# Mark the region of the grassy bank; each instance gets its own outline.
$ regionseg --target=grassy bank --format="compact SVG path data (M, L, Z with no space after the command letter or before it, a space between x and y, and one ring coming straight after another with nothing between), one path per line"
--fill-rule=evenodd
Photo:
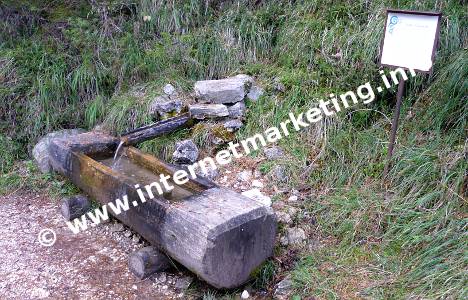
M246 126L238 133L238 139L280 123L290 111L298 112L329 94L352 90L366 81L377 82L378 78L378 56L386 7L443 11L441 38L433 75L419 75L407 85L397 146L388 186L380 185L389 132L389 122L396 91L381 93L370 107L358 107L281 141L290 160L283 162L289 176L285 187L292 188L305 183L312 191L301 207L301 215L294 221L300 225L310 215L315 216L313 227L324 246L314 251L300 249L291 268L284 268L275 260L268 262L257 276L258 287L268 287L287 274L292 274L297 295L324 298L436 299L441 298L462 299L468 296L466 273L467 267L467 129L468 111L467 6L460 1L333 1L184 1L143 1L57 1L47 5L39 1L13 1L0 4L0 170L6 191L12 177L33 176L15 172L14 161L28 158L32 145L45 133L62 128L82 127L88 129L100 124L117 133L148 123L147 105L168 81L188 94L195 80L222 77L243 72L254 75L267 91L257 103L250 103ZM203 148L203 132L187 130L165 138L144 143L142 149L166 157L175 140L194 135ZM275 80L285 85L285 92L278 92L273 88ZM151 16L150 21L143 21L143 16Z

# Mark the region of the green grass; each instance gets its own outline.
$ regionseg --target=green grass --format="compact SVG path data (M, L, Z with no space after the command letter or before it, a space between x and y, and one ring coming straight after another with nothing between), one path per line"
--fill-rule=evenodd
M81 191L67 179L55 174L50 173L48 174L41 174L34 162L29 160L30 161L24 161L18 162L7 172L0 174L0 195L6 195L24 190L35 192L47 191L47 194L53 199L58 199L61 197L73 195L78 193Z

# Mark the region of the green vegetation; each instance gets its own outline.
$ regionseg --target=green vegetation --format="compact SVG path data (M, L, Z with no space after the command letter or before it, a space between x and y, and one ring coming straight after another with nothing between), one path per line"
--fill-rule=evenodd
M27 157L31 148L42 134L56 129L78 127L89 128L102 123L110 130L117 133L148 123L147 104L166 82L171 82L187 93L196 79L217 78L242 72L255 75L267 92L257 103L250 103L246 126L237 135L241 138L280 123L290 111L300 111L332 92L341 92L353 89L366 81L376 82L379 78L377 61L386 7L443 11L440 42L434 74L419 76L407 85L397 146L387 187L380 186L390 122L382 115L391 116L395 91L380 94L372 106L353 109L281 141L291 160L284 164L290 177L284 185L291 187L306 183L314 192L304 204L303 212L316 216L318 235L327 241L321 249L312 252L304 250L298 254L299 261L286 270L274 259L257 271L252 284L258 288L271 288L279 272L292 273L297 295L331 299L343 298L402 299L467 298L467 203L468 179L467 140L468 100L467 5L458 0L400 1L391 0L357 1L194 1L54 1L46 5L41 1L10 1L0 4L0 170L0 193L19 188L25 177L38 176L35 172L20 172L13 162ZM205 128L196 128L142 144L142 149L167 157L175 140L192 135L205 151L210 151ZM276 93L273 88L275 80L285 85L285 92ZM262 172L267 172L274 166L267 163L260 166ZM210 293L204 297L213 300L218 293Z

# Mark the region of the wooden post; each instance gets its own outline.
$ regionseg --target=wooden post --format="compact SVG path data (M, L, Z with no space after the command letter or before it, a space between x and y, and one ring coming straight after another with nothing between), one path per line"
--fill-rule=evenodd
M69 197L64 199L61 206L61 212L64 218L68 221L72 220L81 216L87 212L91 208L91 204L87 197L80 195Z
M140 279L144 279L153 274L157 272L163 271L171 267L171 263L164 253L160 252L159 250L152 246L148 246L141 249L132 253L129 257L128 265L130 270L134 275Z
M391 162L396 136L398 125L400 113L401 106L404 90L404 85L405 81L401 78L398 85L397 100L395 108L394 113L391 130L391 132L388 150L386 162L384 169L383 177L384 179L387 177Z

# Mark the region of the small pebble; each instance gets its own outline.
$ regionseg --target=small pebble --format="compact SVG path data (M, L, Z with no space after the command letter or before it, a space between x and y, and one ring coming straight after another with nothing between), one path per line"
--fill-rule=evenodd
M258 180L253 180L252 183L252 187L259 188L263 188L263 186L264 186L262 182Z
M244 290L241 295L241 299L248 299L250 296L247 290Z

